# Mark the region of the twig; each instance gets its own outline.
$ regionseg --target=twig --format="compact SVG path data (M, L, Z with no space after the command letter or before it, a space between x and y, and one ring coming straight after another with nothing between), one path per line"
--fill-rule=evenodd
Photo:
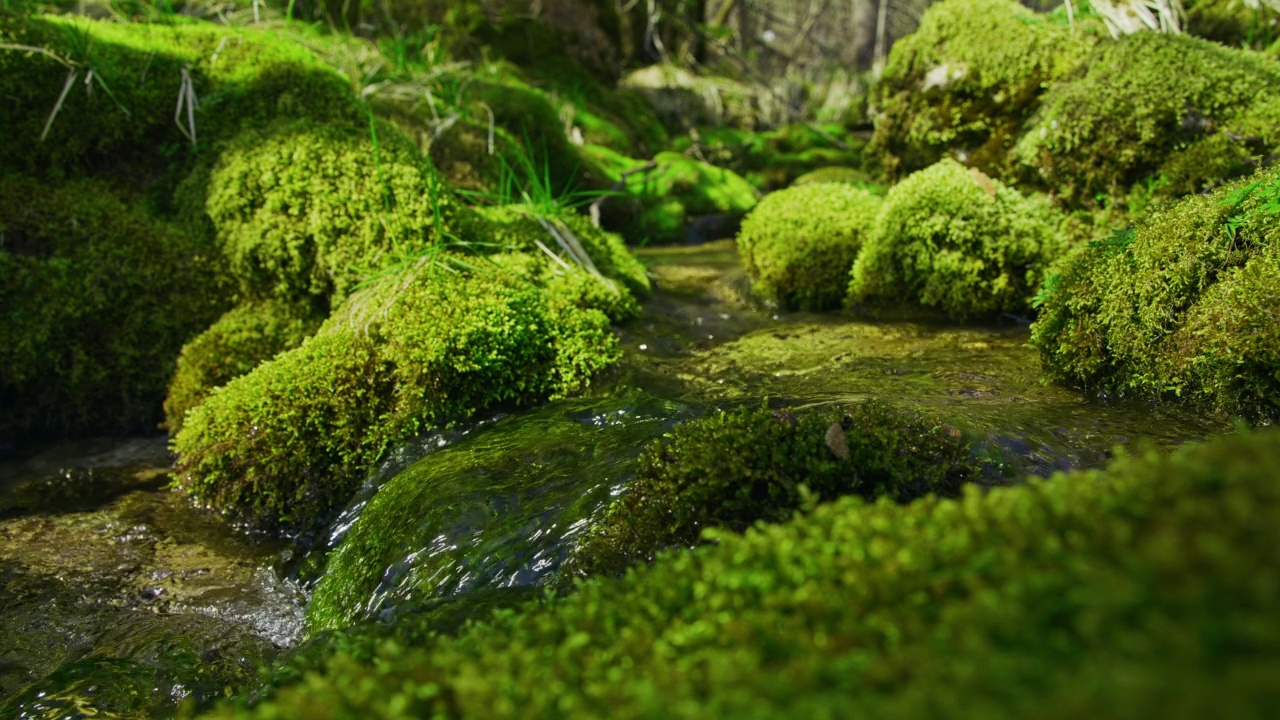
M646 173L660 168L654 160L643 165L623 172L619 175L619 180L610 187L609 193L616 193L625 190L629 176L642 172ZM604 194L592 202L589 208L590 220L595 227L600 227L600 215L602 204L612 195Z
M73 83L78 75L78 71L73 67L68 70L68 74L62 90L50 114L47 119L39 139L42 143L44 141L50 128L54 120L58 114Z

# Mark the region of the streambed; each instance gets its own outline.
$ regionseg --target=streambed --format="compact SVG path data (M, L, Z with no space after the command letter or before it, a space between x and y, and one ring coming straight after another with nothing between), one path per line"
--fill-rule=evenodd
M315 628L334 627L359 619L392 620L404 606L463 601L496 590L533 587L551 577L583 529L631 479L631 465L643 444L709 408L758 403L802 407L872 399L920 409L971 432L1004 461L1006 473L992 482L1014 482L1028 474L1103 463L1113 445L1146 438L1169 445L1227 430L1226 425L1180 410L1139 403L1103 402L1042 383L1025 326L958 327L903 320L865 320L846 315L785 314L752 302L732 241L640 250L659 288L640 318L620 330L626 357L589 395L517 413L491 416L454 432L423 438L392 453L328 534L331 566L360 561L365 583L337 585L321 579L310 614ZM166 490L170 460L163 438L60 445L27 462L0 464L0 716L74 716L91 708L148 716L171 709L184 698L203 703L252 680L254 667L300 639L308 590L291 578L294 551L283 542L251 537ZM390 520L413 542L385 548L361 522L365 510L380 503L404 508Z

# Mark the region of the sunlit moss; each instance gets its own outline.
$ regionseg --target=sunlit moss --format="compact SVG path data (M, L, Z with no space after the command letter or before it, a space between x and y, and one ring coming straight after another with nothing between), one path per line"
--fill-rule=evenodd
M1061 219L1044 198L1028 197L952 160L945 160L911 175L889 191L876 226L853 267L848 296L852 302L876 304L898 301L938 310L955 320L991 316L1003 312L1026 313L1041 281L1044 269L1063 249L1058 232Z

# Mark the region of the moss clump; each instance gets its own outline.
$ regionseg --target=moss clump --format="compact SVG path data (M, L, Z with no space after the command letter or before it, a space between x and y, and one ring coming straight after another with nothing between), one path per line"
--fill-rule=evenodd
M607 227L615 228L631 242L637 243L678 241L685 237L690 224L704 217L738 219L756 205L758 194L751 184L733 171L713 166L675 152L661 152L648 162L625 157L603 147L586 146L581 150L597 164L599 171L626 195L603 204L602 220Z
M887 177L898 178L928 166L953 153L975 166L995 176L1005 175L1008 154L1048 84L1072 72L1083 60L1094 37L1090 32L1071 30L1010 0L947 0L928 8L917 31L894 44L874 104L879 107L872 149L879 155Z
M758 526L741 535L718 532L716 546L669 554L621 579L583 583L574 594L519 613L504 611L451 637L437 637L418 647L389 641L371 663L338 654L325 667L246 712L228 708L213 717L578 717L615 716L834 717L843 716L947 718L961 705L984 717L1267 716L1274 703L1280 654L1280 607L1273 529L1280 523L1280 490L1273 478L1280 461L1280 434L1270 431L1223 438L1168 455L1154 451L1117 458L1105 471L1077 472L984 492L974 487L959 500L929 498L904 506L847 497L782 525Z
M1117 234L1109 240L1092 242L1061 261L1050 272L1040 319L1033 327L1032 343L1039 348L1047 376L1096 393L1147 398L1175 395L1232 413L1271 418L1280 417L1280 341L1276 335L1277 292L1273 274L1280 242L1280 216L1275 207L1280 194L1280 172L1273 168L1204 196L1196 196L1154 212L1134 229Z
M164 389L181 346L211 322L230 304L230 287L220 269L216 249L197 237L188 236L134 208L137 200L119 197L95 180L48 185L13 176L0 180L0 352L0 437L14 439L28 435L58 435L95 432L145 432L156 427Z
M311 339L226 385L190 412L172 445L178 454L179 485L198 500L262 525L290 529L312 529L352 495L368 468L391 444L497 404L518 405L579 390L617 355L617 339L609 330L609 318L594 306L616 292L584 272L565 272L545 258L520 254L470 260L442 254L423 269L394 274L349 298Z
M167 428L172 435L181 429L186 413L201 402L211 391L244 374L280 353L297 347L318 328L324 318L310 305L268 300L242 304L225 314L209 328L184 346L177 360L177 369L169 384L164 406Z
M632 298L648 298L651 288L644 265L627 248L619 236L596 227L585 217L573 212L549 213L518 204L479 209L489 241L505 249L539 254L538 242L558 251L561 247L555 235L569 243L579 243L594 267L605 277L618 281L630 292L617 295L620 302L629 303ZM629 306L610 313L611 317L620 318L631 314L636 308Z
M245 132L226 148L209 172L204 207L235 276L249 296L299 300L310 297L340 301L363 278L452 235L464 239L472 237L471 216L412 144L384 125L381 129L300 122L278 124L262 131ZM192 178L197 193L203 179L199 173Z
M864 190L844 184L826 183L790 188L766 196L746 218L737 239L739 249L745 268L754 281L756 291L790 309L821 310L838 308L844 298L850 270L861 247L873 230L882 199Z
M1214 136L1221 146L1216 150L1258 159L1276 151L1274 128L1270 137L1255 141L1236 131L1253 107L1280 92L1280 65L1256 53L1226 48L1199 38L1161 33L1138 33L1095 46L1080 77L1056 84L1046 95L1034 123L1017 145L1018 160L1037 171L1067 205L1088 205L1099 195L1121 199L1133 185L1159 169L1185 148L1203 154L1203 139ZM1235 160L1205 162L1203 155L1193 163L1184 163L1187 174L1179 183L1199 191L1206 183L1217 182Z
M697 545L703 529L718 528L741 532L758 521L781 522L810 502L854 494L870 499L885 497L904 503L931 494L954 496L964 483L978 479L982 464L972 459L969 444L957 429L871 403L848 411L831 410L798 417L762 408L720 413L679 426L667 439L650 444L640 458L637 479L584 539L564 572L572 574L618 574L634 564L652 559L660 550Z
M0 165L35 175L115 168L124 162L133 169L124 175L136 183L145 168L159 172L174 158L158 155L157 147L181 158L192 142L174 123L174 111L185 69L201 106L195 116L196 138L204 148L233 137L242 128L261 127L277 117L306 117L319 122L346 122L359 117L358 104L342 74L320 62L314 53L285 32L229 27L174 16L164 24L100 22L72 16L40 15L9 15L0 20L0 42L42 48L77 66L77 77L42 143L39 139L68 78L68 67L47 55L3 50L0 58L0 131L7 140L0 148ZM91 69L95 79L87 91L83 81Z
M1062 250L1058 230L1062 220L1045 199L1030 198L952 160L946 160L913 174L889 190L875 228L854 265L848 293L852 303L906 301L938 310L955 320L992 316L1002 312L1026 312L1039 285L1046 265Z

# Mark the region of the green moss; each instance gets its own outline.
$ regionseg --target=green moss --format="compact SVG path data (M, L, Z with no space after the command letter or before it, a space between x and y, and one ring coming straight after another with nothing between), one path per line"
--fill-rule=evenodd
M172 435L181 429L186 413L201 402L211 391L248 372L278 354L298 346L318 328L323 319L313 307L270 300L241 304L224 315L208 329L183 346L164 404L167 428Z
M361 279L430 245L447 242L446 234L462 239L471 237L473 219L413 145L383 124L375 142L366 122L365 129L300 121L274 125L261 131L244 132L223 152L208 174L204 207L230 265L245 292L252 296L298 300L309 297L342 299ZM203 179L198 173L191 181L199 191Z
M929 168L913 174L889 190L876 226L853 267L848 296L854 303L879 303L903 301L938 310L957 320L1026 311L1041 281L1045 266L1061 252L1060 218L1046 200L1026 196L952 160L944 160Z
M873 230L882 199L866 191L846 184L825 183L790 188L766 196L746 218L737 239L744 266L754 282L756 291L790 309L823 310L839 308L844 298L850 271L861 247Z
M1280 36L1280 11L1264 3L1247 3L1240 0L1186 0L1183 4L1186 14L1184 29L1188 34L1217 42L1230 47L1247 47L1256 50L1263 50Z
M519 204L479 209L488 240L501 248L536 253L541 252L537 242L556 250L560 246L544 224L550 225L569 242L576 240L587 253L596 269L606 277L620 282L631 293L616 296L623 305L615 312L610 312L611 319L620 320L635 313L637 309L631 301L631 297L643 299L649 296L650 284L643 264L627 248L619 236L596 227L582 215L567 211L548 216L541 215L531 208Z
M896 179L928 166L951 154L995 176L1006 175L1009 152L1048 84L1072 72L1082 61L1095 36L1084 28L1071 30L1010 0L946 0L927 9L917 31L893 44L874 104L878 109L873 147L888 177Z
M1033 327L1032 342L1039 348L1047 376L1095 393L1149 398L1175 395L1229 412L1271 418L1280 417L1277 341L1272 323L1276 297L1273 273L1280 221L1275 205L1280 172L1272 168L1251 178L1261 184L1241 200L1245 180L1156 211L1135 228L1079 249L1052 268L1040 320Z
M864 140L838 125L817 126L813 124L796 123L765 131L748 131L730 127L699 127L672 142L672 149L694 155L712 164L732 170L741 175L759 190L767 192L789 186L799 177L816 169L838 165L862 167L867 163L863 156Z
M601 146L584 146L581 151L591 158L606 178L620 188L625 197L613 198L604 204L602 218L606 227L616 228L632 243L677 241L684 237L689 223L702 216L740 217L756 205L757 192L747 181L733 171L717 167L675 152L661 152L650 163L625 157Z
M393 274L348 299L312 339L233 381L192 410L172 445L178 454L179 485L199 501L264 525L296 529L312 529L353 494L371 463L393 443L497 405L519 405L579 390L617 355L617 342L605 314L592 306L603 284L584 272L562 272L547 259L529 255L496 256L489 261L441 256L406 273Z
M194 115L196 137L204 148L236 135L241 128L259 127L280 116L324 122L345 122L360 116L348 82L287 33L247 28L234 28L175 17L163 24L97 22L79 17L44 15L30 17L8 16L0 23L0 42L44 48L76 66L76 77L42 143L40 137L68 78L68 68L48 55L0 50L0 95L7 99L0 107L0 130L8 140L0 149L0 166L35 174L105 168L124 162L135 166L127 176L135 182L140 168L158 164L162 170L169 156L182 156L192 145L173 120L185 69L201 107ZM86 88L84 80L91 69L96 80Z
M214 320L230 303L230 290L213 247L135 209L136 200L118 196L96 181L76 181L52 185L14 176L0 181L0 302L0 436L148 431L156 426L164 390L181 346Z
M1104 471L1078 472L985 492L974 487L959 500L929 498L904 506L847 497L782 525L758 526L741 535L717 532L717 546L666 555L618 580L586 582L575 593L520 612L502 611L452 637L437 637L420 644L385 642L372 663L342 655L250 711L224 710L213 717L628 717L953 717L957 709L985 718L1048 717L1267 716L1280 689L1280 609L1273 538L1280 516L1280 493L1273 476L1280 459L1280 435L1273 431L1228 437L1166 455L1153 451L1118 458Z
M714 528L741 532L759 521L778 522L788 519L806 504L854 494L870 499L885 496L906 503L929 494L956 495L962 484L978 479L981 468L957 429L880 405L868 404L847 411L831 410L797 416L764 408L719 413L681 425L664 440L649 445L641 457L636 480L587 534L564 572L575 575L618 574L666 549L697 545L703 529Z
M1170 162L1178 166L1177 155L1184 151L1195 157L1182 161L1172 193L1200 191L1208 183L1221 181L1223 172L1241 173L1249 168L1246 159L1257 161L1276 150L1276 130L1267 122L1275 117L1274 109L1251 121L1251 114L1280 90L1280 64L1252 52L1230 49L1198 38L1160 33L1138 33L1095 46L1082 75L1054 86L1046 95L1039 114L1016 148L1019 161L1038 172L1066 205L1090 205L1097 196L1122 199L1132 186ZM1266 135L1252 139L1253 125L1260 125Z
M798 177L791 183L791 187L801 187L812 184L833 183L840 183L854 186L869 190L876 187L870 183L867 174L860 170L852 168L839 166L832 166L817 169L806 173ZM882 190L875 194L884 194Z

